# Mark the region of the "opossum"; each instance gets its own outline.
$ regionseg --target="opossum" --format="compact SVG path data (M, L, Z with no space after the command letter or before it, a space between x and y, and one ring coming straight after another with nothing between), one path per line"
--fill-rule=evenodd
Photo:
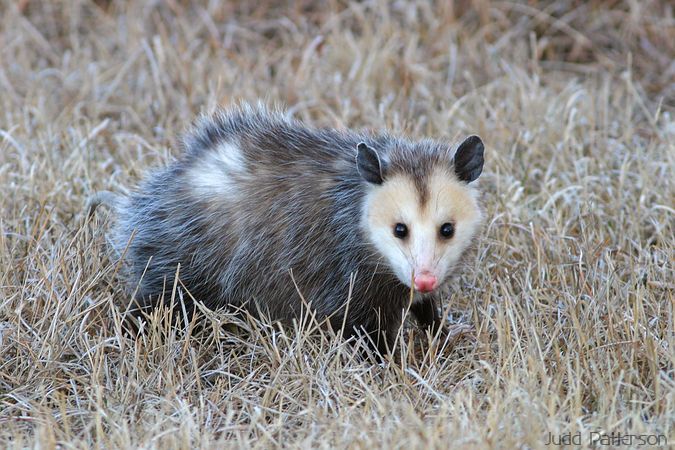
M151 172L134 192L127 196L98 195L92 202L113 201L117 215L111 238L115 252L123 258L129 289L140 313L169 301L174 283L185 291L188 312L197 300L210 309L232 306L288 324L310 309L314 315L348 337L363 332L382 354L392 349L405 312L409 309L422 327L435 331L443 327L434 296L455 272L459 259L477 237L483 216L475 181L484 169L484 145L478 136L467 137L454 152L451 144L429 139L414 141L391 134L309 127L278 110L260 106L240 105L202 116L184 137L182 154L165 168Z

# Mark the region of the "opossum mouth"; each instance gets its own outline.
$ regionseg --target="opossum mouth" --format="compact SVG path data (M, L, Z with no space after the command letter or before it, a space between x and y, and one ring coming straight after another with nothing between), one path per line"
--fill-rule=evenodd
M412 303L418 303L426 301L430 296L431 298L436 291L429 292L425 293L422 293L417 291L413 291L412 298Z
M440 290L440 285L431 290L425 291L420 290L410 286L405 285L411 293L416 298L424 298L435 295L436 294L441 291Z

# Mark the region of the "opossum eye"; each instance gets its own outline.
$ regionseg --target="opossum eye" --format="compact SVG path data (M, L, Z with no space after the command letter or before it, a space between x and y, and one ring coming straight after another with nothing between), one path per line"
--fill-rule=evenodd
M397 238L402 239L406 238L408 234L408 229L406 225L401 223L397 223L394 228L394 234Z
M455 230L453 224L448 222L441 225L440 230L440 234L443 238L448 239L452 238L454 234Z

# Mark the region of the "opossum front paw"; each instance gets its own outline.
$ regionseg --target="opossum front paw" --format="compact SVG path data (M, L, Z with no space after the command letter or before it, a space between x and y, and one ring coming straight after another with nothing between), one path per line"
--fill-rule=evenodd
M430 331L432 335L435 335L438 330L443 328L444 326L442 319L442 314L436 306L434 301L431 297L412 304L410 310L421 329Z
M453 343L457 341L462 338L467 338L470 340L475 340L475 330L473 326L468 324L456 323L449 324L445 324L442 326L442 330L439 334L440 340L442 342L449 343Z

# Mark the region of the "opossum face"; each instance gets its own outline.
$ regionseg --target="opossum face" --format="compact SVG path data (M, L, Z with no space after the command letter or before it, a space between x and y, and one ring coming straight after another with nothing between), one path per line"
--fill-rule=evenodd
M461 145L456 153L453 161L430 164L430 172L421 175L414 172L398 171L387 172L387 162L381 160L376 151L362 143L358 147L357 166L362 177L369 182L369 189L363 207L361 224L371 242L383 257L400 282L422 293L432 292L444 283L462 254L474 239L482 218L475 191L469 184L481 174L483 163L483 145L479 138L472 136Z

